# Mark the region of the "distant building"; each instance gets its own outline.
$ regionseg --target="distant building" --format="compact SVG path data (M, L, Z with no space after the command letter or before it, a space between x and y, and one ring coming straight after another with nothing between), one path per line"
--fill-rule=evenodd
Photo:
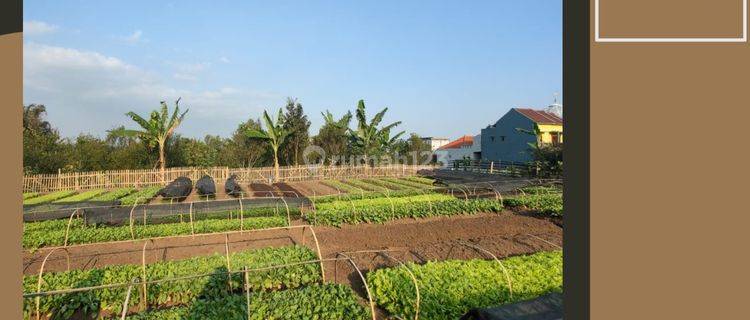
M540 143L563 143L563 121L561 117L552 112L519 108L513 108L504 115L495 123L481 130L481 160L492 161L527 162L532 160L532 155L529 151L530 147L528 143L537 143L537 137L522 130L533 132L535 122L542 133L538 138ZM562 108L560 104L560 113Z
M421 137L422 141L431 147L431 151L433 151L433 152L442 146L447 144L451 141L450 140L446 138L428 137Z
M563 106L557 102L557 94L555 94L554 103L549 106L545 109L545 111L556 115L561 118L563 118Z
M442 163L443 167L448 167L451 162L455 160L467 159L474 160L481 160L481 135L472 136L466 135L455 140L440 147L434 151L434 159L438 162Z

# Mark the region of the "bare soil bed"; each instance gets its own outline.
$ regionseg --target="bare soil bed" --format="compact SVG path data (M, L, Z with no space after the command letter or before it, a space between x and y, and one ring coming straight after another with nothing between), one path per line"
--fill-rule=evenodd
M482 257L477 251L461 246L461 242L474 243L500 257L554 249L562 244L562 229L550 222L509 212L498 214L488 214L420 219L402 219L383 224L346 225L341 228L327 227L314 227L324 258L335 257L337 252L379 249L398 249L392 254L400 259L419 262L430 260L461 259ZM145 240L70 246L71 269L91 268L114 264L140 264ZM158 239L147 245L146 263L179 259L225 252L225 234L175 237ZM287 230L251 231L242 233L229 234L229 252L248 249L302 243L302 228ZM24 275L36 274L49 249L41 249L35 252L23 252ZM47 260L45 271L59 271L67 269L64 250L58 250ZM379 267L369 254L351 254L361 268L368 269ZM303 244L315 249L311 234L307 230ZM327 263L325 267L327 276L335 273L335 263ZM336 280L348 282L344 276ZM305 224L302 220L293 224ZM345 266L340 262L339 267Z

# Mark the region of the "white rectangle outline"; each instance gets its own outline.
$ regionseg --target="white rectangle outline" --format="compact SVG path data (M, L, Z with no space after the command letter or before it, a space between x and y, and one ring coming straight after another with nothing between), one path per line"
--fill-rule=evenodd
M599 26L599 0L595 0L595 42L670 42L675 43L680 42L684 43L701 42L715 42L713 43L729 42L733 43L738 42L747 42L748 18L748 0L743 0L743 23L742 38L606 38L600 37Z

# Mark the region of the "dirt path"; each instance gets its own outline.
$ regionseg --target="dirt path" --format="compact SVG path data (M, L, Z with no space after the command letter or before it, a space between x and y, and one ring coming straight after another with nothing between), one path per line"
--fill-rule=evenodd
M384 224L370 224L348 225L341 228L327 227L315 227L323 258L334 257L337 252L376 249L398 249L403 251L393 255L401 259L416 261L473 258L482 257L476 252L458 244L463 241L475 243L501 257L553 249L553 246L527 235L531 234L558 245L562 245L562 229L547 221L506 212L501 214L489 214L421 219L403 219ZM147 246L146 263L225 253L225 234L174 237L158 239ZM144 240L131 241L68 247L72 269L92 268L115 264L141 264ZM230 252L263 247L275 247L302 243L302 227L288 230L280 229L276 230L233 233L228 236ZM24 275L36 274L44 258L50 250L42 249L33 253L23 252ZM44 270L55 271L66 270L65 252L58 250L48 260ZM360 259L370 259L373 255L357 254L352 256L362 268L369 269L378 266ZM314 249L311 234L308 230L305 234L304 244ZM325 264L326 272L333 275L335 264ZM300 225L303 221L296 221L292 224Z

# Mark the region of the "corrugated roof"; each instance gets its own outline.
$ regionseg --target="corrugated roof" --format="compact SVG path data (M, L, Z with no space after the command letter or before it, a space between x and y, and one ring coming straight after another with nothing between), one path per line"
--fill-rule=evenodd
M465 135L453 141L438 148L437 150L451 149L455 149L460 148L464 146L471 146L473 143L473 136L469 135Z
M514 108L514 109L528 118L538 124L556 124L563 125L563 119L556 115L552 113L544 111L530 109L520 108Z

